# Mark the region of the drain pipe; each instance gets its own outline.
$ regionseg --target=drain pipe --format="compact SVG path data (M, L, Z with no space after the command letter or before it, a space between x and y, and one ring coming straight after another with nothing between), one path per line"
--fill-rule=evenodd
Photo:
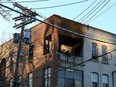
M112 74L112 87L115 87L115 83L116 85L115 81L115 77L116 71L113 71Z

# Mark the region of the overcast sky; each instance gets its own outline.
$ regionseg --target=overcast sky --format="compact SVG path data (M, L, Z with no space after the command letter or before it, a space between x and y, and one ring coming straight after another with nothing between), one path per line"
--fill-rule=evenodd
M55 14L56 14L69 19L82 23L95 27L101 29L111 32L116 34L115 24L116 22L115 23L116 16L115 18L116 12L116 0L43 0L39 0L36 2L37 0L14 0L12 1L18 2L22 5L26 7L30 8L34 11L35 11L45 18L47 18L52 15ZM0 18L0 30L1 38L8 36L7 37L7 38L11 36L12 36L12 34L18 31L20 31L20 29L17 30L13 28L14 22L12 19L14 17L18 16L20 15L16 13L11 11L10 14L12 16L6 15L8 16L10 21L5 20L1 15ZM18 8L13 6L12 3L6 3L7 0L0 0L1 2L1 4L8 6L17 10L19 10ZM31 24L27 27L25 28L28 28L36 24L34 23L35 24ZM42 20L44 20L43 18L37 17L38 18ZM0 9L1 13L4 13L1 11ZM35 22L38 23L40 22ZM4 7L3 9L5 9ZM34 2L31 2L32 1Z

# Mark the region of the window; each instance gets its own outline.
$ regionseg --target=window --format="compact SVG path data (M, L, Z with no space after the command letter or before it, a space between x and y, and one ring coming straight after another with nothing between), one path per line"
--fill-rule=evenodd
M98 51L97 44L96 43L92 43L92 58L94 58L98 55Z
M108 63L108 57L109 56L105 55L103 56L102 57L102 62L104 63ZM103 45L102 48L102 54L106 54L107 52L107 47Z
M13 80L11 78L10 83L10 87L14 86L13 85Z
M19 76L18 79L19 87L21 87L21 84L22 76Z
M64 71L66 70L63 68L59 67L60 68L58 69L62 71L58 71L58 80L57 87L66 87L64 86L69 87L83 87L82 83L83 81L82 77L83 79L83 72L79 70L66 69L68 70ZM60 69L64 69L64 70L62 70Z
M33 58L34 46L35 45L31 44L29 46L29 60L32 60Z
M29 73L28 76L28 83L29 87L33 87L33 73Z
M50 82L51 84L51 68L50 67L45 69L44 70L44 87L50 87L51 86Z
M102 81L103 87L109 87L109 81L108 83L109 79L108 75L104 75L106 74L102 75Z
M51 49L51 35L50 35L46 37L45 36L44 45L44 54L50 53Z
M92 83L92 87L98 87L98 74L96 73L92 73L91 76Z
M0 73L0 78L2 78L3 83L5 81L4 77L5 79L6 69L6 60L7 59L3 58L0 65L0 70L1 68Z

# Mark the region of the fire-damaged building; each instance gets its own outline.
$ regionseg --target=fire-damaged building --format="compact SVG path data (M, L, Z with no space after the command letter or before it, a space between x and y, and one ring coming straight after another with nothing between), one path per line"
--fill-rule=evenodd
M56 26L50 26L44 23L40 23L35 26L31 28L31 42L29 45L23 44L22 45L21 55L20 56L19 71L18 76L19 74L19 86L22 87L116 87L116 50L115 52L116 46L116 35L112 33L87 25L76 22L62 17L57 15L54 15L45 20L45 22L54 25ZM11 39L10 41L2 45L1 46L1 51L0 49L1 54L0 71L0 80L1 84L4 83L3 86L8 87L12 87L13 83L15 66L16 62L17 48L18 45L14 43ZM14 44L12 48L10 44L10 49L6 53L3 49L8 48L9 43ZM1 55L6 54L3 56Z

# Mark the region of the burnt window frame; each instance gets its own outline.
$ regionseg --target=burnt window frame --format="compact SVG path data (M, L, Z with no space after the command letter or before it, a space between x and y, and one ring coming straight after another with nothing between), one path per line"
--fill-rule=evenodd
M50 53L51 51L51 35L47 36L45 36L44 41L44 53L43 54L45 55Z
M70 36L59 34L58 33L59 41L59 45L58 52L63 54L67 54L71 56L79 57L83 57L83 52L84 40L83 39ZM63 45L68 47L71 48L71 52L70 50L61 49L61 45L62 47ZM79 49L81 50L78 50Z

